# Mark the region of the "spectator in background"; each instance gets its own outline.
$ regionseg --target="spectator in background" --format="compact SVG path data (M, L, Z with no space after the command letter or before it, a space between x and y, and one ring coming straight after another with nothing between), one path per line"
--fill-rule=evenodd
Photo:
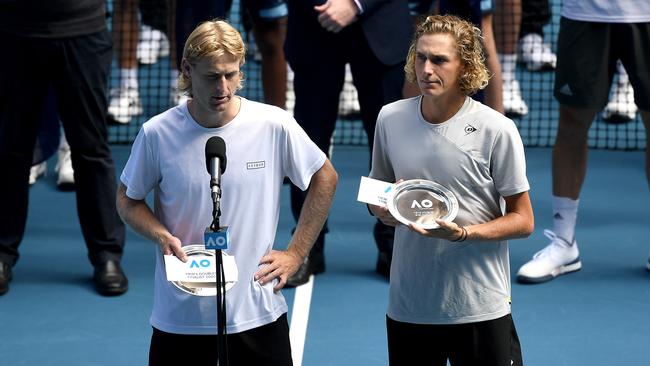
M377 115L382 106L402 97L403 67L411 31L407 0L369 1L341 0L313 1L289 0L289 15L285 54L294 74L295 107L294 114L298 122L323 152L330 154L331 140L336 124L339 100L345 77L345 66L349 62L354 84L358 92L362 123L368 137L368 144L371 149ZM324 246L326 226L319 236L309 256L299 270L288 282L291 287L306 283L311 275L325 271ZM374 230L374 236L379 250L376 271L387 276L392 254L393 229L377 221ZM294 218L298 218L302 208L306 193L294 186L291 190L291 201Z
M620 1L576 0L564 0L558 40L557 68L555 74L554 95L560 105L558 131L553 150L552 176L553 180L553 230L545 230L544 234L550 239L550 243L519 269L517 276L518 282L535 283L549 281L562 274L574 272L582 268L575 232L580 192L586 175L588 151L588 132L596 114L607 104L609 90L619 58L626 68L646 130L646 141L650 141L650 38L650 14L647 10L647 0ZM650 150L646 148L646 176L650 183ZM650 258L646 266L650 270Z
M0 201L2 205L0 216L0 294L7 293L12 275L12 267L19 258L18 248L22 240L27 219L29 175L39 124L48 91L51 85L56 93L57 108L70 147L76 187L78 214L90 261L94 267L93 279L97 291L104 295L120 295L128 290L128 282L120 264L124 243L124 226L117 214L115 203L116 182L114 164L108 142L106 119L107 104L106 91L112 52L111 38L106 26L106 3L102 0L63 0L55 2L43 0L25 0L20 2L0 3L0 30L6 50L13 50L10 56L0 58L0 82L3 86L0 97L0 162L5 176L0 181Z

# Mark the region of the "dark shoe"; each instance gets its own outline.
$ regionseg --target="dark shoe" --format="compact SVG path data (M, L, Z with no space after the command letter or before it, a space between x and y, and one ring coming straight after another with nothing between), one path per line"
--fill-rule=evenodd
M107 296L114 296L124 294L128 289L128 280L118 261L110 260L109 261L99 264L95 267L93 279L97 292L102 295Z
M379 252L377 259L376 268L376 272L386 278L389 279L390 275L391 257L391 253L383 252Z
M310 277L313 273L315 275L325 271L324 257L320 256L315 256L309 255L305 260L296 273L287 280L285 287L290 288L296 287L304 284L308 282Z
M3 295L9 291L9 283L12 279L12 269L11 265L3 262L0 262L0 295Z

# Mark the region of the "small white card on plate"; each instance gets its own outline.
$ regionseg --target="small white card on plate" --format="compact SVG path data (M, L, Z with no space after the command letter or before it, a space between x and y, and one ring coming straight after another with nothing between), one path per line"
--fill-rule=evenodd
M386 207L387 205L387 199L391 194L395 184L362 176L361 178L357 200L364 203Z

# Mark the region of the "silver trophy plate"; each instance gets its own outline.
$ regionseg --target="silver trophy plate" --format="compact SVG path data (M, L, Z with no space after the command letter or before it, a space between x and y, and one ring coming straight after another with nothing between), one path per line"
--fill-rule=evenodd
M187 293L196 296L216 296L216 282L198 282L176 281L171 281L174 286ZM204 245L194 244L196 245L191 245L183 246L183 249L189 257L196 256L215 256L215 250L206 250ZM235 282L226 282L225 289L227 291L234 286ZM222 257L226 257L230 255L222 251Z
M427 180L415 179L401 182L394 187L392 194L388 198L388 208L391 214L400 222L406 225L413 223L418 225L426 229L433 229L440 226L434 220L439 219L447 221L453 221L457 214L459 205L455 196L450 190L435 182Z

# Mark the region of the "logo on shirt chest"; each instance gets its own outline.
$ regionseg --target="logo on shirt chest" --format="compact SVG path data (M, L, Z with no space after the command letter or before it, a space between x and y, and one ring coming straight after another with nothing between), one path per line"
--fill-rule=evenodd
M468 135L472 133L477 131L477 128L473 126L468 123L466 123L464 129L465 135Z
M247 170L249 170L260 169L265 168L265 161L257 161L253 162L247 162L246 165Z

